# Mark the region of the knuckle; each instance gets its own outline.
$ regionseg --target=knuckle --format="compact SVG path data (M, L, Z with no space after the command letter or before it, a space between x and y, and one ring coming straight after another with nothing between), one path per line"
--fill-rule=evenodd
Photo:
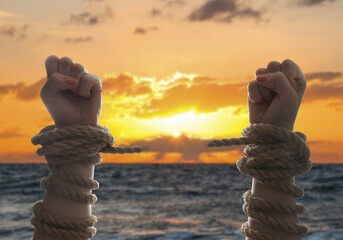
M255 73L255 75L257 75L261 74L265 72L265 69L263 68L258 68Z
M54 59L58 59L58 57L56 55L52 54L50 55L46 58L46 62L48 60Z
M294 62L290 59L286 59L282 62L283 66L285 64L293 64Z
M92 74L91 76L94 82L94 83L99 84L101 84L101 80L100 77L99 77L96 75Z
M45 66L46 65L51 62L56 61L57 62L58 61L58 57L55 55L50 55L46 58L45 62Z
M72 67L72 69L76 72L85 72L85 67L82 65L78 63L74 63Z
M62 64L68 64L73 63L73 60L70 58L66 56L63 57L58 61Z
M279 62L274 60L274 61L269 62L268 64L268 68L280 65L280 63Z
M249 82L249 84L247 86L247 90L250 91L251 91L251 90L253 87L255 83L255 81L253 81Z

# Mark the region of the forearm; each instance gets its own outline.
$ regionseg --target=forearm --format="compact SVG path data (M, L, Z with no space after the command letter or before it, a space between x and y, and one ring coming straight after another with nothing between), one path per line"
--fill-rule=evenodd
M46 191L43 200L43 206L45 210L59 217L69 220L83 219L91 216L91 204L84 203L77 201L72 200L65 198L59 197ZM86 165L82 163L72 163L63 165L61 167L66 170L73 174L80 176L84 176L93 179L94 177L94 165ZM36 230L33 237L33 240L54 240L60 238L53 238L41 233ZM85 193L91 193L91 190L83 188L73 184L63 183L77 190L81 191Z
M286 193L281 192L276 190L269 186L257 181L253 177L252 182L252 195L266 199L268 199L287 204L296 204L296 198ZM254 229L258 230L262 233L265 233L274 237L282 237L283 240L300 240L301 236L283 232L260 223L258 220L249 217L248 221L250 226ZM276 212L270 214L278 219L288 221L294 223L298 223L298 215L296 214L290 215L292 214L283 214ZM294 178L288 180L292 183L294 183ZM254 239L246 237L247 240L254 240Z

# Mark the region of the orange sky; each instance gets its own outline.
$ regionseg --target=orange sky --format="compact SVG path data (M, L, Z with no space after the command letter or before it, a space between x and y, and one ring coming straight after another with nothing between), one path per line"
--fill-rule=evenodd
M116 155L102 154L105 162L129 163L233 163L241 157L244 146L225 148L204 148L204 144L211 139L241 137L241 131L249 125L247 102L247 84L253 80L256 69L264 67L272 60L281 62L288 57L301 67L307 79L308 85L293 130L303 132L307 137L307 143L312 153L311 160L317 163L343 163L343 153L341 149L343 141L342 121L343 77L343 33L341 29L343 5L338 1L293 0L281 1L250 1L224 0L186 1L182 0L120 1L99 0L57 1L21 1L1 0L0 6L0 111L0 162L45 162L44 158L35 155L36 146L32 145L30 139L45 126L54 123L38 95L45 81L44 61L48 55L67 56L84 65L88 71L101 77L103 84L103 106L99 124L109 127L116 140L115 146L132 145L145 145L150 147L148 152L138 154Z

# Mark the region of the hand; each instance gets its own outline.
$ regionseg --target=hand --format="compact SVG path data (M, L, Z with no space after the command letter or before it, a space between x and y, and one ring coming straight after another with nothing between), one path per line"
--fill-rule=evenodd
M287 59L280 64L279 62L273 61L268 64L267 69L263 68L259 68L256 72L256 80L251 81L248 85L248 97L249 119L250 123L266 123L287 128L291 131L293 131L294 124L306 87L306 80L304 74L297 64L291 60ZM257 81L266 77L268 78L264 81Z
M72 59L65 57L58 59L58 57L54 55L50 55L45 61L45 65L47 73L47 81L40 92L40 96L42 100L54 121L57 128L59 128L73 124L90 125L97 125L100 117L102 97L102 86L100 78L95 75L88 74L86 69L80 64L74 63Z

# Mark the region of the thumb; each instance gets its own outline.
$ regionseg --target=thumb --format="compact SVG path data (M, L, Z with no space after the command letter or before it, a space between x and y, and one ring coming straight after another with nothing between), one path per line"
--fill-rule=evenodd
M45 85L42 90L41 94L44 93L51 95L55 95L57 94L61 91L68 90L70 90L76 87L78 83L78 80L74 78L61 74L57 72L55 72L51 74L50 75L47 79L47 81Z
M268 73L261 75L257 75L256 79L259 85L263 86L273 91L277 94L280 99L281 103L282 102L289 100L290 98L291 97L296 95L296 92L287 78L282 72L275 72L273 73Z

